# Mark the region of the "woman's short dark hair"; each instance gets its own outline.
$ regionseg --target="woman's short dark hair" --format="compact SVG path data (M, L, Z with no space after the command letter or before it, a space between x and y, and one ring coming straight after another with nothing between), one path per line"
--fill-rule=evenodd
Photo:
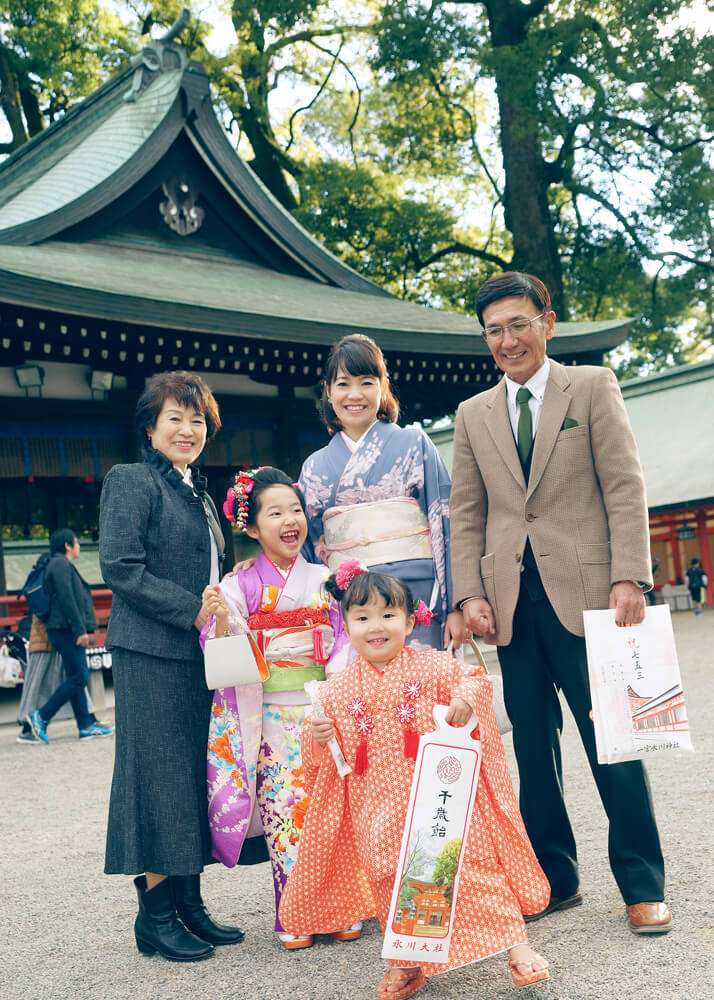
M486 307L495 302L505 298L514 297L526 297L542 312L551 310L551 296L545 284L538 278L526 272L507 271L488 279L478 290L476 298L476 311L479 322L483 327L483 313Z
M68 528L60 528L51 533L49 542L51 555L59 553L65 555L67 546L73 547L77 539L75 532Z
M181 406L190 407L205 417L207 429L207 441L214 437L221 427L221 422L217 403L210 388L201 376L193 372L177 371L169 371L154 375L149 378L137 403L135 414L135 427L142 447L147 447L147 429L154 427L164 405L168 399L174 399Z
M388 423L397 422L399 415L399 404L391 388L385 360L381 350L374 340L362 334L353 334L344 337L332 347L325 366L320 409L322 420L331 432L342 430L342 425L328 399L328 390L342 371L354 376L370 376L379 379L381 394L381 402L377 415L378 419Z
M246 525L254 525L261 508L261 498L263 493L273 486L280 485L288 486L292 490L299 501L304 514L306 510L306 505L303 493L299 486L282 470L272 467L265 467L256 471L254 478L254 486L248 497L248 512Z
M326 582L325 587L340 604L344 613L354 606L364 606L377 596L381 596L388 607L403 609L407 618L415 613L416 603L410 588L398 577L378 572L369 571L360 574L354 578L345 590L339 587L333 573Z

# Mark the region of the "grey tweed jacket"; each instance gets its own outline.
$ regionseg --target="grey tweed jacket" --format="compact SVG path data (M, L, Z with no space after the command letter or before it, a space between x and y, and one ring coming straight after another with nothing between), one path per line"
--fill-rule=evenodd
M159 451L147 450L145 462L112 467L105 479L100 502L99 551L103 578L114 594L107 638L107 647L119 647L162 658L184 660L193 659L201 654L194 622L202 605L201 595L210 578L210 546L208 520L204 504L208 504L217 522L215 508L205 490L207 480L192 468L195 492L184 483L180 474Z

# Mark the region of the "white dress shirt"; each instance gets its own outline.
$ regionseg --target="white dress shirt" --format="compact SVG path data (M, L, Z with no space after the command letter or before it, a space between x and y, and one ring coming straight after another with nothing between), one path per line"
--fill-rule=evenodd
M219 559L217 544L209 524L207 526L210 543L210 566L209 585L217 584L220 580ZM185 473L181 473L181 470L178 470L182 476L183 480L193 491L196 496L190 467L187 467Z
M533 436L536 434L541 410L550 370L550 361L547 357L541 368L522 385L532 393L528 403L532 418ZM518 428L519 410L515 395L522 386L506 375L507 403L510 422L515 439L518 440Z

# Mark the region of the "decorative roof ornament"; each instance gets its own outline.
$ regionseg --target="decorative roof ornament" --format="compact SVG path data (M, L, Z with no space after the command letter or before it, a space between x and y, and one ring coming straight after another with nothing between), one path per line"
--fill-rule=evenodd
M196 232L200 228L205 216L205 210L197 204L198 194L186 177L181 176L170 179L161 186L167 200L160 202L160 211L165 223L180 236L186 236Z
M157 75L165 71L177 69L184 70L188 64L188 57L183 47L172 43L190 21L190 12L188 8L183 8L180 15L165 35L157 39L153 39L136 55L131 60L130 65L135 68L131 88L123 95L126 102L135 102L140 94L151 84Z

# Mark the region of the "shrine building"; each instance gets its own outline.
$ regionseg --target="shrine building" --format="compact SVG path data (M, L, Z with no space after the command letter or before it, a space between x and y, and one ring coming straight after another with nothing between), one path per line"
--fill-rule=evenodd
M307 233L268 191L237 154L212 106L208 76L177 44L154 40L128 67L0 164L0 540L0 594L18 589L51 530L69 525L83 541L82 572L91 583L100 584L95 548L101 480L112 465L137 458L131 418L147 376L166 369L191 369L204 375L219 400L224 428L203 455L211 493L219 501L235 468L273 463L296 475L303 459L328 440L314 407L329 346L346 333L370 334L383 348L406 421L438 417L500 377L473 318L402 301L349 268ZM627 320L560 324L551 351L563 363L602 363L603 354L626 339Z

